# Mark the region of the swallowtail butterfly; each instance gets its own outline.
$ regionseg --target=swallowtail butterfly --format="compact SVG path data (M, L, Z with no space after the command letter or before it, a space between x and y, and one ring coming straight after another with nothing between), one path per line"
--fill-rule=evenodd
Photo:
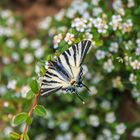
M41 88L41 95L49 95L53 92L60 90L64 90L67 92L76 93L81 100L83 101L76 89L78 88L76 87L81 87L85 86L88 90L88 87L82 83L83 70L81 66L88 51L91 47L91 41L87 40L84 40L80 42L76 44L75 44L65 51L58 57L53 61L48 61L49 65L47 70L43 78Z

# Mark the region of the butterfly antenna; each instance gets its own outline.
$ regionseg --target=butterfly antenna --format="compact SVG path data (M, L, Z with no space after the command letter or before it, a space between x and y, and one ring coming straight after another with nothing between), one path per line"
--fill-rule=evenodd
M83 87L84 86L89 92L90 90L86 85L82 83Z
M76 91L74 92L77 96L82 102L84 104L86 103L84 101L77 91Z

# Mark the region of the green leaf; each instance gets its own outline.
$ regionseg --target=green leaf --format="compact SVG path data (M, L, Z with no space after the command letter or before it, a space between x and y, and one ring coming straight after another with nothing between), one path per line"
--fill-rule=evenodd
M99 40L95 42L96 46L103 46L103 40Z
M41 105L37 105L34 111L35 114L39 116L43 116L42 117L46 115L47 112L46 111L45 107Z
M29 125L33 124L32 123L32 118L28 116L26 120L26 123Z
M28 134L24 134L23 139L24 140L30 140Z
M14 124L18 125L26 121L26 120L28 116L28 114L24 112L18 114L14 117L14 121L13 119Z
M26 99L33 99L35 95L34 94L32 90L29 90L26 97L28 98Z
M39 88L38 84L36 80L32 80L32 82L30 84L31 90L34 91L32 92L37 94L39 89Z
M16 132L11 132L10 135L11 138L15 139L19 139L20 138L20 134L19 134Z
M54 55L50 54L47 56L47 61L49 61L53 60L53 56Z

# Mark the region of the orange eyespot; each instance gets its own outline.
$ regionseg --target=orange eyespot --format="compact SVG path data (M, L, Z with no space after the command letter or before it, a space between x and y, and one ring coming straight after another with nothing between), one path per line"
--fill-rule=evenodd
M74 85L76 82L77 81L71 81L71 85Z

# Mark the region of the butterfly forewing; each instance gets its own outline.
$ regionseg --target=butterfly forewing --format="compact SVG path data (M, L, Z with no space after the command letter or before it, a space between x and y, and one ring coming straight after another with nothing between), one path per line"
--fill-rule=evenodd
M84 40L77 44L75 44L67 50L64 52L58 57L53 61L50 62L50 66L47 71L43 79L41 89L41 93L42 95L46 94L48 95L52 92L56 91L60 89L64 89L69 87L70 86L70 82L72 79L76 81L79 79L77 78L81 78L82 68L81 70L81 65L83 62L86 55L88 51L91 46L91 41L87 40Z

